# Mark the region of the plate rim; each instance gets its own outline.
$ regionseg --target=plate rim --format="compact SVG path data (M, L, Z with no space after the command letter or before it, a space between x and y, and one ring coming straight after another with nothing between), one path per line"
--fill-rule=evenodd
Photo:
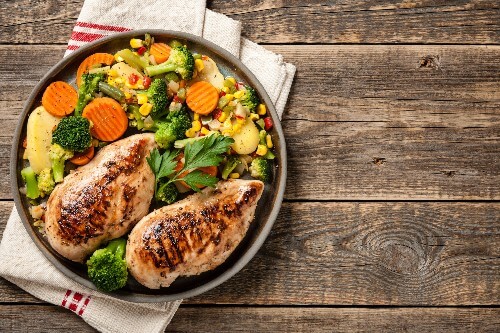
M280 120L277 114L275 107L263 86L254 74L235 56L216 44L201 37L188 33L171 30L155 29L139 29L116 33L102 38L81 47L59 61L44 75L32 89L24 104L15 129L10 159L10 175L11 191L13 195L16 209L27 232L42 254L61 272L69 278L96 293L101 293L111 297L127 301L142 303L173 301L196 296L215 288L232 277L248 264L262 246L269 234L275 222L282 205L287 177L287 162L286 145ZM153 36L160 35L166 37L183 39L205 47L219 56L239 70L249 79L249 83L257 90L267 106L280 142L280 165L278 169L279 181L272 210L262 228L260 233L255 240L241 256L237 258L234 264L215 278L194 288L176 293L155 295L138 293L131 291L103 292L99 290L88 280L75 273L59 261L46 247L35 233L26 214L19 190L20 186L17 167L18 161L19 144L26 119L32 109L27 109L34 101L44 85L56 74L60 72L62 67L66 66L79 56L94 48L120 38L131 38L148 33Z

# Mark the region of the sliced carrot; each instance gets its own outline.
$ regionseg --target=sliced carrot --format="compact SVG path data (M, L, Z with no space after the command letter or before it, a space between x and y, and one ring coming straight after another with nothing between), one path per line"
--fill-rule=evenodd
M94 156L95 150L93 145L86 150L80 153L75 154L69 161L76 165L81 166L86 164L89 163Z
M111 65L114 61L114 57L112 54L104 53L96 53L91 55L84 60L83 61L78 68L76 78L78 88L81 84L81 76L95 65L101 64L107 66Z
M157 64L163 63L163 62L167 61L170 55L171 47L163 43L155 43L151 45L150 49L150 53L154 58Z
M204 167L196 169L213 176L217 176L218 172L218 168L215 166L211 166L207 167ZM184 164L182 163L183 153L180 153L177 157L177 164L174 171L178 172L183 168ZM188 188L191 188L183 181L179 181L179 183ZM181 178L188 174L187 170L178 177ZM206 186L198 185L197 186L199 189L203 188Z
M121 105L114 99L107 97L99 97L101 98L96 98L85 107L83 111L82 116L90 120L92 124L91 131L92 136L102 141L114 141L121 137L127 129L128 125L128 119Z
M42 97L42 104L45 109L51 114L55 116L62 117L70 114L73 112L78 100L78 93L72 86L65 82L61 81L57 81L50 84L46 89Z
M204 81L198 81L188 88L186 98L186 102L190 109L196 113L203 115L207 115L211 113L216 107L218 103L219 98L219 94L217 90L213 85L208 82Z

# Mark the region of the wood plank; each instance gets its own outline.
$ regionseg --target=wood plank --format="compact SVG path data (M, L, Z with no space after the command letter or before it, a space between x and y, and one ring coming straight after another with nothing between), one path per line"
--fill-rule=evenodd
M285 203L270 236L256 256L243 270L230 280L211 291L187 301L194 304L256 304L295 305L299 304L320 305L406 305L415 306L442 305L487 305L500 304L500 205L493 203L412 203ZM0 279L0 302L34 302L34 299L5 281ZM10 212L10 203L1 202L0 207L3 217ZM6 218L1 218L0 233L3 229Z
M491 0L476 0L471 2L457 1L434 1L428 0L395 2L387 0L383 1L372 0L366 1L342 1L328 2L316 0L312 1L262 1L252 0L228 1L217 0L208 2L208 7L242 22L244 36L260 43L413 43L499 44L500 40L500 14L498 2ZM0 19L2 26L0 33L0 43L67 43L83 2L79 0L66 1L52 0L34 3L28 0L20 1L3 1L0 5Z
M402 308L398 309L376 308L371 309L361 308L278 308L228 307L187 307L181 305L165 332L298 332L372 332L376 331L415 332L497 332L500 327L500 310L496 308ZM50 330L52 332L97 332L70 311L54 306L14 305L0 305L0 326L12 333L21 332Z
M289 154L289 181L285 197L294 200L480 200L499 199L500 165L499 153L500 149L500 47L443 46L269 46L272 50L284 54L285 59L297 64L298 70L283 123ZM17 116L22 108L22 102L39 79L62 55L64 46L0 46L0 57L5 60L0 66L0 117L5 129L0 135L5 138L0 146L3 153L0 157L0 198L11 198L7 185L8 151ZM28 59L38 58L37 66L30 65ZM11 68L19 68L17 73L12 72Z

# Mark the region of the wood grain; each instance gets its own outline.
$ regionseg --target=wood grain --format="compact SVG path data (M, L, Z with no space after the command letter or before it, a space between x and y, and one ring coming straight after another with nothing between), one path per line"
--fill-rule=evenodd
M413 43L499 44L500 40L500 8L497 2L492 0L452 1L411 0L398 2L388 0L380 1L373 0L365 1L292 1L250 0L226 1L208 1L208 8L227 15L243 23L243 35L256 42L265 43ZM0 21L2 25L0 32L0 43L32 43L36 44L57 43L66 44L84 0L72 1L51 0L40 2L34 2L27 0L18 1L1 1L0 6Z
M418 308L387 309L345 308L289 308L209 307L186 307L182 305L167 328L166 332L276 332L370 332L381 331L404 332L497 332L500 326L500 310L483 308L444 308L440 309ZM93 328L83 322L74 314L67 310L53 306L44 306L24 305L20 306L0 305L0 326L12 333L50 330L52 332L96 332Z
M289 179L285 198L292 200L500 200L500 72L500 46L337 46L269 46L271 50L282 53L286 60L297 64L298 70L287 109L284 115L283 126L288 147ZM7 175L9 144L23 101L39 79L62 55L64 46L0 46L0 57L5 60L0 65L0 113L4 128L0 136L5 138L0 145L0 175ZM0 198L9 199L8 176L0 178ZM37 66L31 65L28 59L38 58Z
M195 304L318 305L402 305L417 306L440 305L485 305L498 304L500 299L500 206L495 203L417 203L299 203L284 203L270 236L256 256L243 270L230 280L213 290L187 301ZM4 280L0 280L0 302L39 302ZM1 219L0 232L4 229L5 217L10 212L11 203L0 202Z

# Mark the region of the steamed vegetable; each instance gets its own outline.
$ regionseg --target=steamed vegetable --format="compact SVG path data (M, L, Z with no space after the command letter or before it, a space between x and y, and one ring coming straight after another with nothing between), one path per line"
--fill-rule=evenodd
M74 153L71 151L64 148L60 145L55 142L51 147L49 152L49 156L51 161L54 180L57 183L62 182L63 180L65 168L65 161L73 157Z
M38 188L38 184L35 172L34 171L31 167L27 167L21 170L21 175L26 185L26 196L31 199L35 199L39 197L40 193Z
M57 81L50 84L46 89L42 97L42 104L47 111L48 112L55 116L62 117L71 114L74 110L77 104L78 99L78 95L76 91L72 86L67 83L63 81Z
M177 46L170 51L170 55L167 61L159 65L151 66L145 68L145 73L149 76L154 76L169 72L175 72L181 76L184 80L190 80L192 77L194 69L194 59L190 51L184 46Z
M208 82L203 81L199 81L190 86L187 91L186 102L190 109L196 113L203 115L207 115L211 113L217 106L219 99L219 94L217 90L213 85Z
M81 77L81 83L79 87L78 96L78 101L75 110L75 115L80 116L85 106L93 99L95 94L99 91L99 86L105 78L105 74L92 74L84 73Z
M249 119L245 122L241 128L240 132L236 133L232 136L234 140L232 147L235 152L239 154L250 154L256 150L260 140L259 137L259 131L255 125L254 122Z
M117 140L119 138L124 134L128 127L128 119L121 105L114 99L107 97L94 98L95 99L85 107L82 116L92 122L93 125L91 129L92 136L102 141L108 142ZM88 144L85 148L89 148Z
M88 119L77 116L64 117L61 121L60 121L52 135L52 143L60 145L63 148L75 152L81 152L90 147L92 139L90 133L90 123Z
M259 157L254 159L251 163L249 170L251 172L251 176L260 180L266 183L269 183L271 179L272 173L272 161L266 159L262 157Z
M125 254L126 243L125 239L120 238L110 241L109 243L105 248L96 250L89 259L86 264L88 269L88 274L91 280L98 289L107 292L113 291L121 288L125 286L128 278L127 264L124 258Z
M79 88L82 83L82 75L87 72L91 69L105 65L109 66L115 61L113 54L103 53L96 53L89 56L79 65L76 76L76 81Z

